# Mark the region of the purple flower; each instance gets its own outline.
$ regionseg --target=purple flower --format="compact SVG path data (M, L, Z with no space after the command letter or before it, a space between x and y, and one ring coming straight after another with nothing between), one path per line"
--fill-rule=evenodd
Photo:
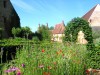
M20 69L16 67L12 67L11 70L14 71L18 70Z
M20 70L19 70L16 75L21 75L21 74Z
M12 72L12 70L10 69L4 71L7 73Z
M20 69L16 67L12 67L7 70L5 70L6 73L13 72L17 70L18 70Z
M22 67L25 67L25 64L22 64Z

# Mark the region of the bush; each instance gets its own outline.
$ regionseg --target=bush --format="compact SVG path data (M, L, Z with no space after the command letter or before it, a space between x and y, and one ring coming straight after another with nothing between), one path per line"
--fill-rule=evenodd
M41 25L38 29L38 33L40 34L41 38L40 39L44 40L42 41L46 40L50 41L51 39L51 35L48 27L44 25Z
M92 30L90 26L89 28L89 23L83 19L81 18L76 18L72 19L66 26L65 31L65 41L69 41L76 42L78 33L79 31L83 31L84 35L85 33L85 38L89 43L93 43Z
M100 31L100 30L98 31L93 31L93 39L95 39L100 38L100 33L99 35Z
M87 61L87 64L89 64L89 69L90 67L96 69L100 69L100 43L96 43L98 44L95 44L95 46L94 50L89 52L88 55L89 56L91 57L87 59L90 59Z

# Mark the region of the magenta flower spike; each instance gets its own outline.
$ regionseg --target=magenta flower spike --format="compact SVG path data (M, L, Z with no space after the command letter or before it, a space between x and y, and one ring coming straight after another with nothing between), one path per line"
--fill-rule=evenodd
M8 68L10 69L4 71L7 73L12 72L19 70L19 68L15 67L11 67L13 68Z
M16 75L21 75L21 72L19 70Z
M25 67L25 64L22 64L22 67Z

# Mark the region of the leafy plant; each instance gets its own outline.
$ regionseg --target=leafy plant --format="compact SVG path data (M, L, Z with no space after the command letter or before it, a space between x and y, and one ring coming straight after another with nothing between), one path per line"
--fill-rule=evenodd
M27 27L22 27L21 30L21 32L24 38L26 35L27 40L30 33L31 35L32 32L30 28L26 26Z
M96 31L93 30L93 39L95 39L100 38L100 30Z
M23 48L19 50L17 50L16 59L11 61L11 62L5 64L5 65L2 70L3 70L2 73L3 75L7 74L14 75L12 74L17 74L17 72L19 72L24 75L81 75L79 74L83 75L85 74L84 71L86 69L84 69L86 50L86 46L82 45L77 45L75 44L71 46L67 47L60 43L52 43L44 41L45 42L41 42L39 45L37 44L34 46L31 44L27 46L23 46Z
M14 36L14 38L18 36L21 32L21 30L22 29L13 27L12 29L12 33Z
M88 42L89 43L93 43L92 31L91 27L90 27L88 22L87 21L83 19L78 17L79 18L75 18L70 21L66 26L65 33L65 41L69 41L76 42L77 40L77 36L79 31L83 31L84 35L85 33L85 38Z
M48 27L44 25L41 25L38 29L38 33L40 33L42 37L41 36L42 40L46 40L50 41L51 39L51 35Z

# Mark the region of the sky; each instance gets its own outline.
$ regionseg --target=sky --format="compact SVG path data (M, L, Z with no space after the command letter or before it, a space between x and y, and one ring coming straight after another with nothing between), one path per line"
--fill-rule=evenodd
M48 22L48 26L51 27L51 26L55 27L55 25L62 22L63 20L66 26L68 22L72 19L76 17L81 17L85 14L92 8L96 5L99 4L100 4L100 0L10 0L13 6L18 14L18 15L20 18L21 27L25 27L26 26L30 27L33 32L35 32L38 28L39 24L42 25L42 24L46 25Z

